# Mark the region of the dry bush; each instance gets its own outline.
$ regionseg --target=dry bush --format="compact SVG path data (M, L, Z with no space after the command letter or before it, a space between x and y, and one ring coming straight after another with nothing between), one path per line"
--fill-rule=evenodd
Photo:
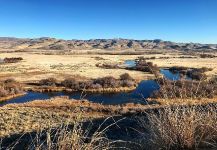
M128 74L127 73L120 75L120 79L115 79L114 77L110 76L94 79L86 81L79 81L74 78L68 78L63 81L59 84L57 84L56 80L52 78L44 79L39 82L41 86L42 85L51 86L57 85L55 86L61 86L72 89L76 91L82 91L85 89L93 89L108 88L112 88L127 87L131 87L136 85L136 81Z
M7 80L0 82L0 97L11 96L9 95L19 94L23 92L23 88L21 84L13 79L7 79Z
M171 57L160 57L157 59L169 59Z
M159 74L159 70L160 70L157 65L155 65L151 62L146 62L146 58L142 57L137 57L139 58L135 60L136 64L136 66L134 67L128 68L131 69L145 72L149 72L154 74L157 75Z
M217 56L210 54L200 54L200 58L213 58L217 57Z
M120 82L121 87L131 87L136 86L136 82L135 81L128 73L123 73L125 74L120 75L120 79L119 84Z
M204 73L192 70L193 71L188 71L187 74L187 76L193 79L194 80L203 80L207 79L207 77Z
M7 63L16 63L22 61L24 59L21 57L14 57L10 58L4 58L4 62Z
M67 79L66 79L63 81L61 83L62 86L73 89L79 89L79 82L73 78L69 78Z
M129 80L122 80L121 82L120 80L120 85L123 87L136 87L136 85L135 81Z
M76 79L72 78L68 78L61 82L61 86L63 86L77 91L87 89L96 89L101 88L101 85L97 84L94 84L92 80L88 81L77 81Z
M9 91L8 91L2 87L0 87L0 97L7 97L5 96L9 95Z
M123 80L135 80L127 73L123 73L125 74L120 75L120 79Z
M188 76L193 79L198 80L203 80L207 79L207 77L205 73L205 72L210 71L212 71L212 68L203 67L201 68L192 69L188 71L187 72L187 76Z
M175 67L170 67L169 70L174 73L179 73L184 76L186 75L194 80L203 80L207 79L207 76L206 76L205 72L214 70L211 68L204 67L200 68L190 68L178 66L173 66Z
M198 98L212 98L216 96L217 94L217 84L207 81L192 81L186 80L172 81L165 79L158 79L158 82L160 86L160 88L159 90L154 92L151 97L154 98L172 99L179 98L183 99L188 98L193 98L191 99Z
M194 149L205 148L203 149L212 148L216 148L217 144L217 128L216 130L217 122L217 117L216 106L212 106L182 107L172 108L170 107L161 109L157 111L154 111L147 113L147 118L139 118L140 125L144 128L146 132L141 132L143 139L142 144L144 148L150 147L147 149L166 149L170 150L175 149Z
M154 56L152 57L146 58L146 60L156 59L156 57Z
M40 86L41 85L48 86L56 86L57 84L57 80L54 78L46 78L48 79L43 79L39 81Z
M174 67L170 67L169 70L170 71L174 73L180 72L178 73L184 73L185 74L189 68L185 67L177 66L172 66Z
M111 76L106 76L108 77L99 78L94 80L93 82L94 84L98 84L102 86L104 88L114 88L119 87L119 83L118 82L115 78Z

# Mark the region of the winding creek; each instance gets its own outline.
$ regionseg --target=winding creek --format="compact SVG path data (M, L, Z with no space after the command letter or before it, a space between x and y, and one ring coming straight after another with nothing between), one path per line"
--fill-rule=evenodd
M48 99L57 96L68 96L69 98L76 99L87 99L92 102L105 104L106 105L110 104L112 105L128 103L137 103L146 104L146 103L145 99L149 97L155 91L159 89L159 86L156 81L152 80L145 80L140 82L138 86L134 91L126 93L93 93L83 94L80 92L71 93L61 92L48 92L50 93L29 92L25 95L20 97L14 98L5 102L1 103L0 106L7 104L16 103L22 103L31 101L39 99ZM161 74L163 74L165 78L166 78L170 80L179 80L180 78L180 74L178 73L173 73L168 70L164 69L161 69ZM135 65L135 61L134 61L129 60L124 63L129 67L131 67Z

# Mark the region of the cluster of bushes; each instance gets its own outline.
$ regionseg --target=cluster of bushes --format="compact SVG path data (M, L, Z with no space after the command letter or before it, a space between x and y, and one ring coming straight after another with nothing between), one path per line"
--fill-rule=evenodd
M170 71L174 73L186 74L188 69L187 67L177 66L173 66L175 67L170 67L169 70Z
M198 57L188 56L181 56L179 57L177 58L196 58Z
M0 84L0 97L4 97L12 95L18 94L23 92L23 88L22 88L21 84L12 79L8 79L4 81L1 81Z
M21 57L13 57L11 58L4 58L4 63L16 63L22 61L24 59Z
M102 86L102 88L111 88L126 87L131 87L136 85L136 84L133 78L127 73L123 74L120 77L120 79L116 79L110 76L96 79L92 82L95 84L97 84Z
M202 82L196 81L182 80L176 81L172 81L164 79L158 79L158 82L160 86L160 88L159 90L154 92L152 95L153 98L166 98L170 99L181 98L212 98L217 95L217 85L215 82L207 81L200 81Z
M153 57L146 58L146 60L157 59L154 55Z
M114 77L110 76L94 79L86 81L79 81L74 78L70 78L66 79L60 83L58 83L56 79L53 78L43 79L39 81L39 84L43 86L61 86L69 88L74 90L77 91L85 89L93 89L108 88L112 88L127 87L131 87L136 86L136 83L134 79L127 73L120 75L120 79L115 79Z
M200 54L200 58L213 58L217 57L217 56L209 54Z
M58 83L56 79L54 78L46 78L48 79L43 79L39 81L40 86L41 85L48 86L56 86Z
M207 79L207 74L206 76L205 72L210 71L212 71L212 68L209 68L204 67L200 68L192 69L187 72L187 76L193 79L198 80L203 80Z
M174 73L180 73L180 75L184 76L186 75L192 79L195 80L205 80L207 77L205 73L205 72L210 71L212 71L212 68L203 67L201 68L196 68L190 69L192 68L182 67L175 66L168 69L170 70L170 71Z
M160 69L159 69L157 65L155 65L151 62L146 62L146 59L143 57L139 57L139 58L135 60L136 64L135 67L131 67L130 69L141 71L145 72L149 72L157 75L158 74Z

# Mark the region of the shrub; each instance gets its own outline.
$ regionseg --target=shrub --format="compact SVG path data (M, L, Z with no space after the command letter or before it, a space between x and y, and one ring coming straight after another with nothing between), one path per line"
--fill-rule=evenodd
M11 83L17 83L14 79L10 78L11 79L7 79L3 82L6 84Z
M133 78L127 73L123 73L125 74L120 75L120 80L133 80Z
M207 54L200 54L200 58L215 58L216 56L215 55Z
M95 79L93 83L95 84L99 84L104 88L114 88L119 86L119 84L117 80L113 77L111 76L106 76L108 77L98 78L100 79Z
M175 67L171 67L170 66L169 71L176 73L177 72L187 72L188 68L187 67L177 66L173 66Z
M102 85L101 85L97 83L95 84L91 84L89 88L92 89L98 89L102 88Z
M79 88L79 82L72 78L68 78L70 79L65 79L65 80L61 82L61 85L65 86L63 87L72 88L70 89L78 90Z
M207 70L208 72L208 68L203 67L205 68L195 69L194 69L187 71L187 76L188 76L193 79L198 80L205 80L207 77L205 73Z
M89 88L93 85L93 81L81 81L83 82L79 82L79 89L91 89Z
M136 66L129 69L131 69L140 71L154 73L152 74L158 75L160 69L159 69L157 65L155 65L151 62L146 62L146 59L144 57L140 57L134 61L136 61Z
M22 61L24 59L21 57L14 57L10 58L4 58L4 62L7 63L16 63Z
M121 86L124 87L131 87L136 86L135 82L131 80L124 80L120 81Z
M165 79L161 79L157 81L160 85L160 89L159 90L154 92L152 95L153 98L163 98L168 99L183 98L181 99L190 98L212 98L217 95L217 85L210 82L204 81L198 82L200 81L190 81L186 80L174 81L170 81Z
M46 78L48 79L43 79L39 81L40 86L41 85L48 86L56 86L57 84L57 80L54 78Z
M9 93L10 92L6 90L2 87L0 87L0 97L4 97L8 95Z
M20 83L17 82L13 79L7 79L7 80L0 82L0 97L10 96L11 95L18 94L23 92L23 89Z
M120 80L115 79L114 77L110 76L105 77L91 80L87 81L77 81L73 78L65 79L65 80L61 82L61 86L62 86L73 89L74 90L81 90L79 91L86 89L92 89L109 88L127 87L135 86L136 84L134 80L129 74L125 73L120 76Z
M174 73L178 73L176 72L180 73L181 76L186 75L194 80L203 80L207 79L207 77L205 73L205 72L210 71L212 71L212 68L203 67L201 68L194 68L192 69L185 67L174 66L174 67L169 68L169 72L170 71Z

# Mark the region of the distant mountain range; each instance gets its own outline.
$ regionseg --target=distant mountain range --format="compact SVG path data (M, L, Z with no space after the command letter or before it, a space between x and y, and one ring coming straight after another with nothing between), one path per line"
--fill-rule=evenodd
M26 38L27 39L16 38L4 37L0 37L0 48L3 49L14 49L18 50L27 49L34 49L55 50L88 50L95 49L116 50L152 50L156 49L158 50L163 49L178 50L182 50L186 51L191 50L217 50L217 44L211 44L189 43L178 43L156 39L157 40L142 40L120 39L102 39L80 40L63 40L52 38L43 37L43 38L30 39Z

